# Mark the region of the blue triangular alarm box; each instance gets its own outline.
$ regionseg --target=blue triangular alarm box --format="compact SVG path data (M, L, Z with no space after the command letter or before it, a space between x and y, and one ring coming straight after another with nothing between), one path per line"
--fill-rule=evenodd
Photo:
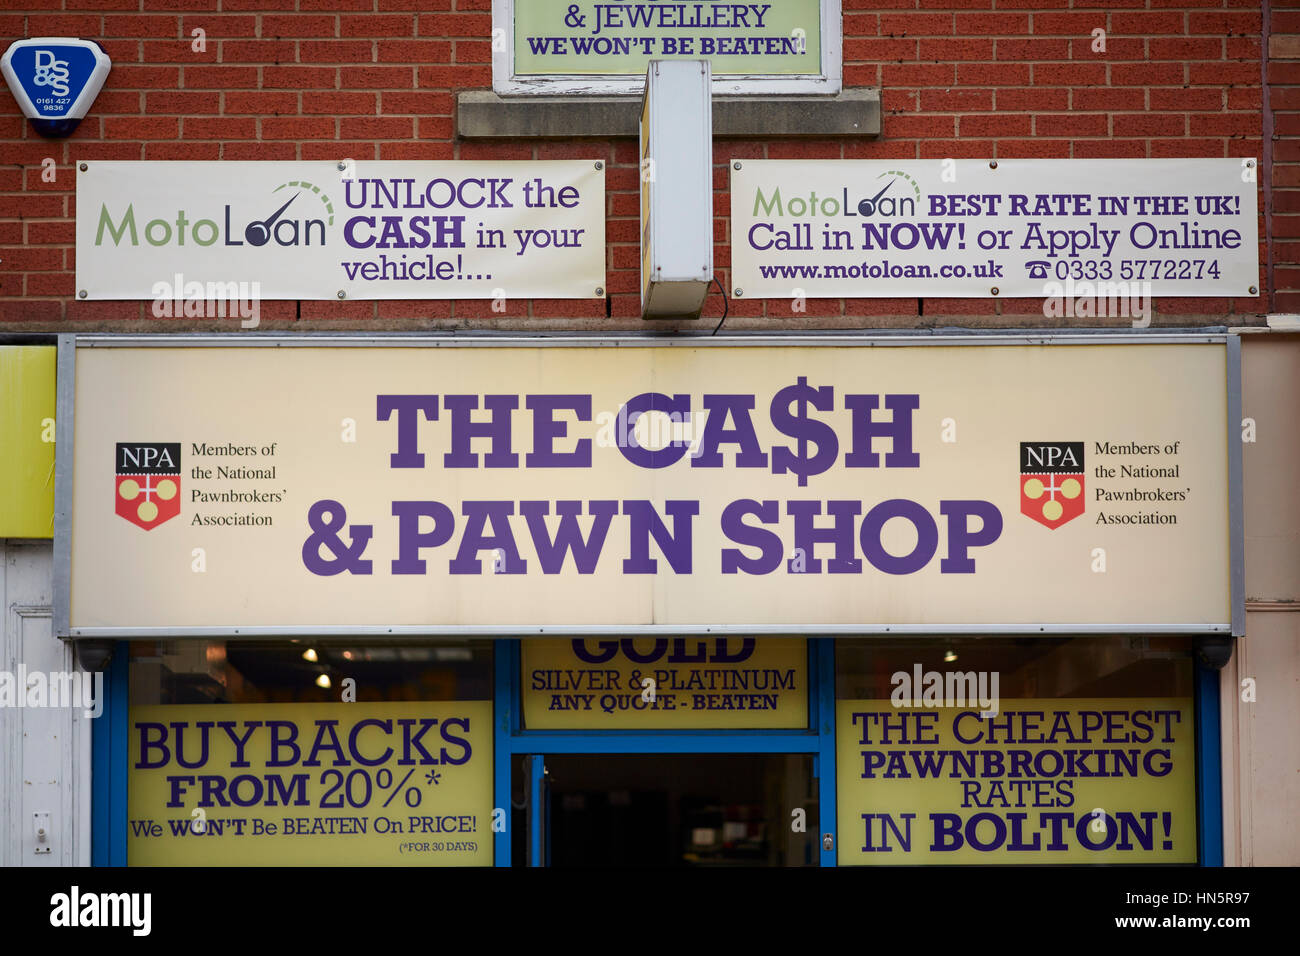
M0 58L0 69L13 95L37 132L44 137L61 138L71 134L85 115L102 87L111 67L111 59L96 42L74 38L42 37L15 41Z

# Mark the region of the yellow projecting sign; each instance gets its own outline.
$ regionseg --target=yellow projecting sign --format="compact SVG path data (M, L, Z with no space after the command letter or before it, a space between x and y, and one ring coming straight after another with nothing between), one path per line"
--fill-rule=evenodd
M995 714L981 716L982 706L894 708L888 700L840 700L837 709L837 766L841 864L874 865L940 864L1151 863L1196 863L1193 706L1190 699L1005 699Z
M0 538L49 538L53 537L56 377L56 349L48 346L0 346L0 389L5 397L0 409L0 445L4 450L4 462L0 469Z
M766 638L629 638L621 639L525 640L522 647L523 720L529 729L802 728L808 726L807 651L804 639Z
M382 865L449 866L492 865L492 704L486 701L152 706L132 708L129 714L128 859L129 865Z

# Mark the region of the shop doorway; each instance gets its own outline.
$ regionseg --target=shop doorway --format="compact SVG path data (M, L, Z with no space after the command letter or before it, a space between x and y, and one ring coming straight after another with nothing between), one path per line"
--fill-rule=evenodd
M561 867L623 867L810 866L819 864L818 791L812 754L731 753L691 754L566 754L532 755L519 767L528 780L533 806L529 818L529 863Z

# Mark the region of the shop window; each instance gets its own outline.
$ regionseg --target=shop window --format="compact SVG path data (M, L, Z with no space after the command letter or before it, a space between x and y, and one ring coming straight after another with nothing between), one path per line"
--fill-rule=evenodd
M708 58L711 62L715 92L722 94L837 94L842 83L842 25L840 0L783 0L781 4L632 2L611 4L600 0L493 0L493 88L499 95L640 93L650 59Z
M860 639L836 641L836 696L841 699L862 698L888 699L897 690L892 675L905 671L912 674L919 663L923 672L997 673L1000 695L1006 698L1061 697L1192 697L1192 652L1187 639L1167 636L1026 638L927 638L892 640Z
M358 641L305 639L300 641L255 642L187 640L131 643L130 670L130 706L220 703L340 703L345 679L355 680L356 701L490 700L492 696L492 646L490 641L451 644L407 643L379 645Z
M909 640L857 640L837 642L837 785L841 864L1195 864L1197 860L1193 664L1189 642L1180 638L1135 636L1083 638L932 638Z
M370 644L362 641L305 640L272 642L173 641L132 643L129 663L127 860L129 865L490 865L492 861L492 642Z

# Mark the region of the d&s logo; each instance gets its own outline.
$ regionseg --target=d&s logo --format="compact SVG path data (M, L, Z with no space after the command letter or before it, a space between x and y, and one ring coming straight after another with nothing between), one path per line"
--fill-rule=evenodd
M15 99L35 130L43 137L60 138L71 135L94 101L111 68L111 59L95 41L66 37L37 37L17 40L0 57L0 70Z
M59 59L52 50L35 50L34 55L34 67L32 75L32 83L37 86L48 86L55 97L66 97L69 93L69 61Z

